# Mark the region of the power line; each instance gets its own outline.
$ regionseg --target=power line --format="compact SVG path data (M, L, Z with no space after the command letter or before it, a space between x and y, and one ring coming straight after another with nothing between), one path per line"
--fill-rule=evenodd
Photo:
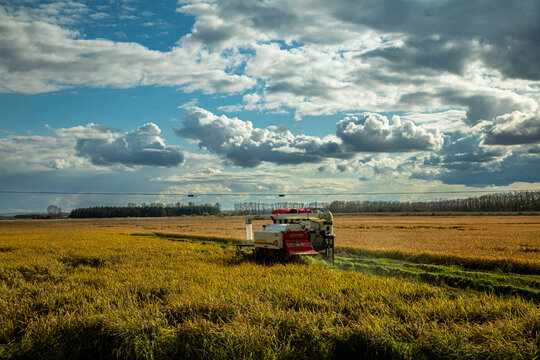
M458 194L481 193L498 193L511 192L540 191L537 189L528 190L514 189L506 190L471 190L449 191L420 191L398 192L356 192L334 193L258 193L172 193L148 193L126 192L76 192L54 191L29 191L7 190L0 190L0 194L31 194L54 195L90 195L113 196L177 196L188 197L211 196L276 196L280 197L293 196L349 196L372 195L413 195L436 194Z

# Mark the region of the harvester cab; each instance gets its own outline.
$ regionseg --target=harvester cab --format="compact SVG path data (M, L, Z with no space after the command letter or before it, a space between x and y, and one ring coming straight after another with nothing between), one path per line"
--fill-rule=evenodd
M240 245L236 248L244 257L253 256L257 262L265 263L282 262L289 262L294 256L305 255L322 255L333 264L334 258L334 246L333 217L330 211L315 211L304 209L276 209L271 214L259 215L249 215L245 217L248 244ZM263 229L254 231L252 224L256 220L269 220L273 222L263 225ZM253 251L245 251L249 248Z

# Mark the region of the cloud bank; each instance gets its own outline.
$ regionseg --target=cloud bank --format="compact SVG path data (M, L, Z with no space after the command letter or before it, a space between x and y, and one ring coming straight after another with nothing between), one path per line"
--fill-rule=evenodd
M403 152L431 150L441 147L443 142L442 134L436 129L415 126L411 121L402 122L396 116L392 125L385 116L369 113L365 114L360 117L348 117L336 123L336 134L321 138L307 135L294 135L284 127L271 126L265 129L255 128L252 122L224 116L218 116L202 108L191 106L186 108L186 113L182 122L182 128L174 130L178 136L196 141L201 148L222 156L237 166L254 167L263 162L282 164L315 163L327 158L350 158L361 152Z
M387 117L378 114L368 113L358 117L347 117L336 124L336 134L350 151L359 152L404 152L434 150L439 149L443 143L443 137L439 130L432 128L417 127L412 121L407 121L401 122L398 116L393 116L394 124L390 125Z
M0 93L36 94L80 87L133 88L144 86L177 86L181 91L211 94L221 112L247 111L243 114L288 113L298 121L309 116L340 114L333 133L323 137L295 134L282 125L258 128L251 122L194 107L188 108L177 135L197 143L215 161L218 156L229 164L245 168L266 166L303 164L318 173L348 175L366 182L387 178L422 179L431 182L485 186L538 181L540 165L540 4L537 0L505 1L346 0L250 1L179 1L176 11L191 18L194 26L177 35L168 50L158 51L134 41L115 41L111 32L108 38L90 38L79 24L86 19L98 21L115 17L104 4L98 12L92 3L62 2L44 4L10 1L0 4ZM83 168L106 169L146 165L172 168L184 163L184 155L178 148L165 144L158 126L150 123L126 133L96 124L55 130L55 136L10 136L0 139L1 167L7 171L13 168L66 170ZM118 17L133 17L139 3L131 3L133 10ZM148 25L157 20L146 14ZM191 183L204 180L204 174Z
M339 139L332 136L322 138L304 135L294 136L287 128L272 126L265 129L254 128L252 122L224 116L217 116L207 110L197 107L188 107L182 122L183 127L174 131L177 135L183 137L197 141L200 148L206 149L211 152L222 156L234 164L243 167L253 167L258 165L263 161L281 164L295 164L307 162L317 162L326 157L347 157L341 151Z
M517 111L510 114L507 114L497 117L492 124L486 127L486 134L485 143L491 145L510 145L529 144L540 143L540 113L533 114L529 114Z
M0 78L0 92L14 92L31 94L55 91L78 86L128 88L148 85L181 86L185 91L224 92L237 92L253 86L255 82L247 76L229 73L228 69L233 65L233 59L228 59L215 52L200 47L178 46L167 52L153 51L135 42L119 42L103 39L85 39L76 31L66 29L49 18L33 18L24 10L8 12L0 6Z
M467 111L466 124L471 125L516 111L533 112L538 110L538 87L530 87L531 83L540 81L540 52L538 45L540 30L540 4L534 0L523 0L518 3L504 2L451 0L442 2L415 0L411 1L337 0L330 3L322 0L299 0L292 4L274 0L256 3L237 0L224 2L202 1L180 1L177 12L193 17L195 23L186 34L182 34L169 51L152 50L135 42L120 42L107 39L88 39L73 27L86 16L103 17L103 8L91 10L91 5L76 3L42 5L35 8L9 2L0 9L0 92L39 93L81 86L126 88L141 86L178 86L186 92L199 91L206 93L243 93L243 102L223 108L272 111L293 111L297 119L310 115L333 114L341 112L443 111L456 107Z
M7 172L26 172L30 171L84 169L88 170L97 167L110 167L116 165L131 167L143 165L165 167L173 167L184 163L184 154L176 147L166 145L160 136L161 132L158 126L152 123L145 124L130 132L122 133L115 129L93 123L84 126L56 129L48 128L54 131L55 136L9 136L0 140L0 152L3 161L0 161L0 167Z

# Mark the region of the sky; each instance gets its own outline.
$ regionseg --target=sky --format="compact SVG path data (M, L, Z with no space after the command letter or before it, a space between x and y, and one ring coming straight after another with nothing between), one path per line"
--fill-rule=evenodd
M151 193L155 196L0 194L0 212L44 211L51 203L66 210L85 206L188 202L220 204L225 210L237 202L304 202L342 200L394 200L411 201L479 195L481 191L528 190L540 189L540 3L536 0L374 0L218 1L210 0L150 1L138 0L64 1L3 0L0 4L0 191L101 192ZM277 194L308 194L278 198Z

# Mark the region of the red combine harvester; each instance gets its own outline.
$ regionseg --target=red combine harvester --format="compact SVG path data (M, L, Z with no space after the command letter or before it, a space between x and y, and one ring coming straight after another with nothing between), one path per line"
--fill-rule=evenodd
M253 257L259 263L289 262L294 256L305 255L322 255L333 263L334 257L333 215L328 211L314 211L306 209L275 209L272 214L258 215L249 215L245 217L247 240L254 243L237 245L237 251L245 257ZM272 220L273 223L263 225L263 230L257 230L253 233L252 224L253 220Z

